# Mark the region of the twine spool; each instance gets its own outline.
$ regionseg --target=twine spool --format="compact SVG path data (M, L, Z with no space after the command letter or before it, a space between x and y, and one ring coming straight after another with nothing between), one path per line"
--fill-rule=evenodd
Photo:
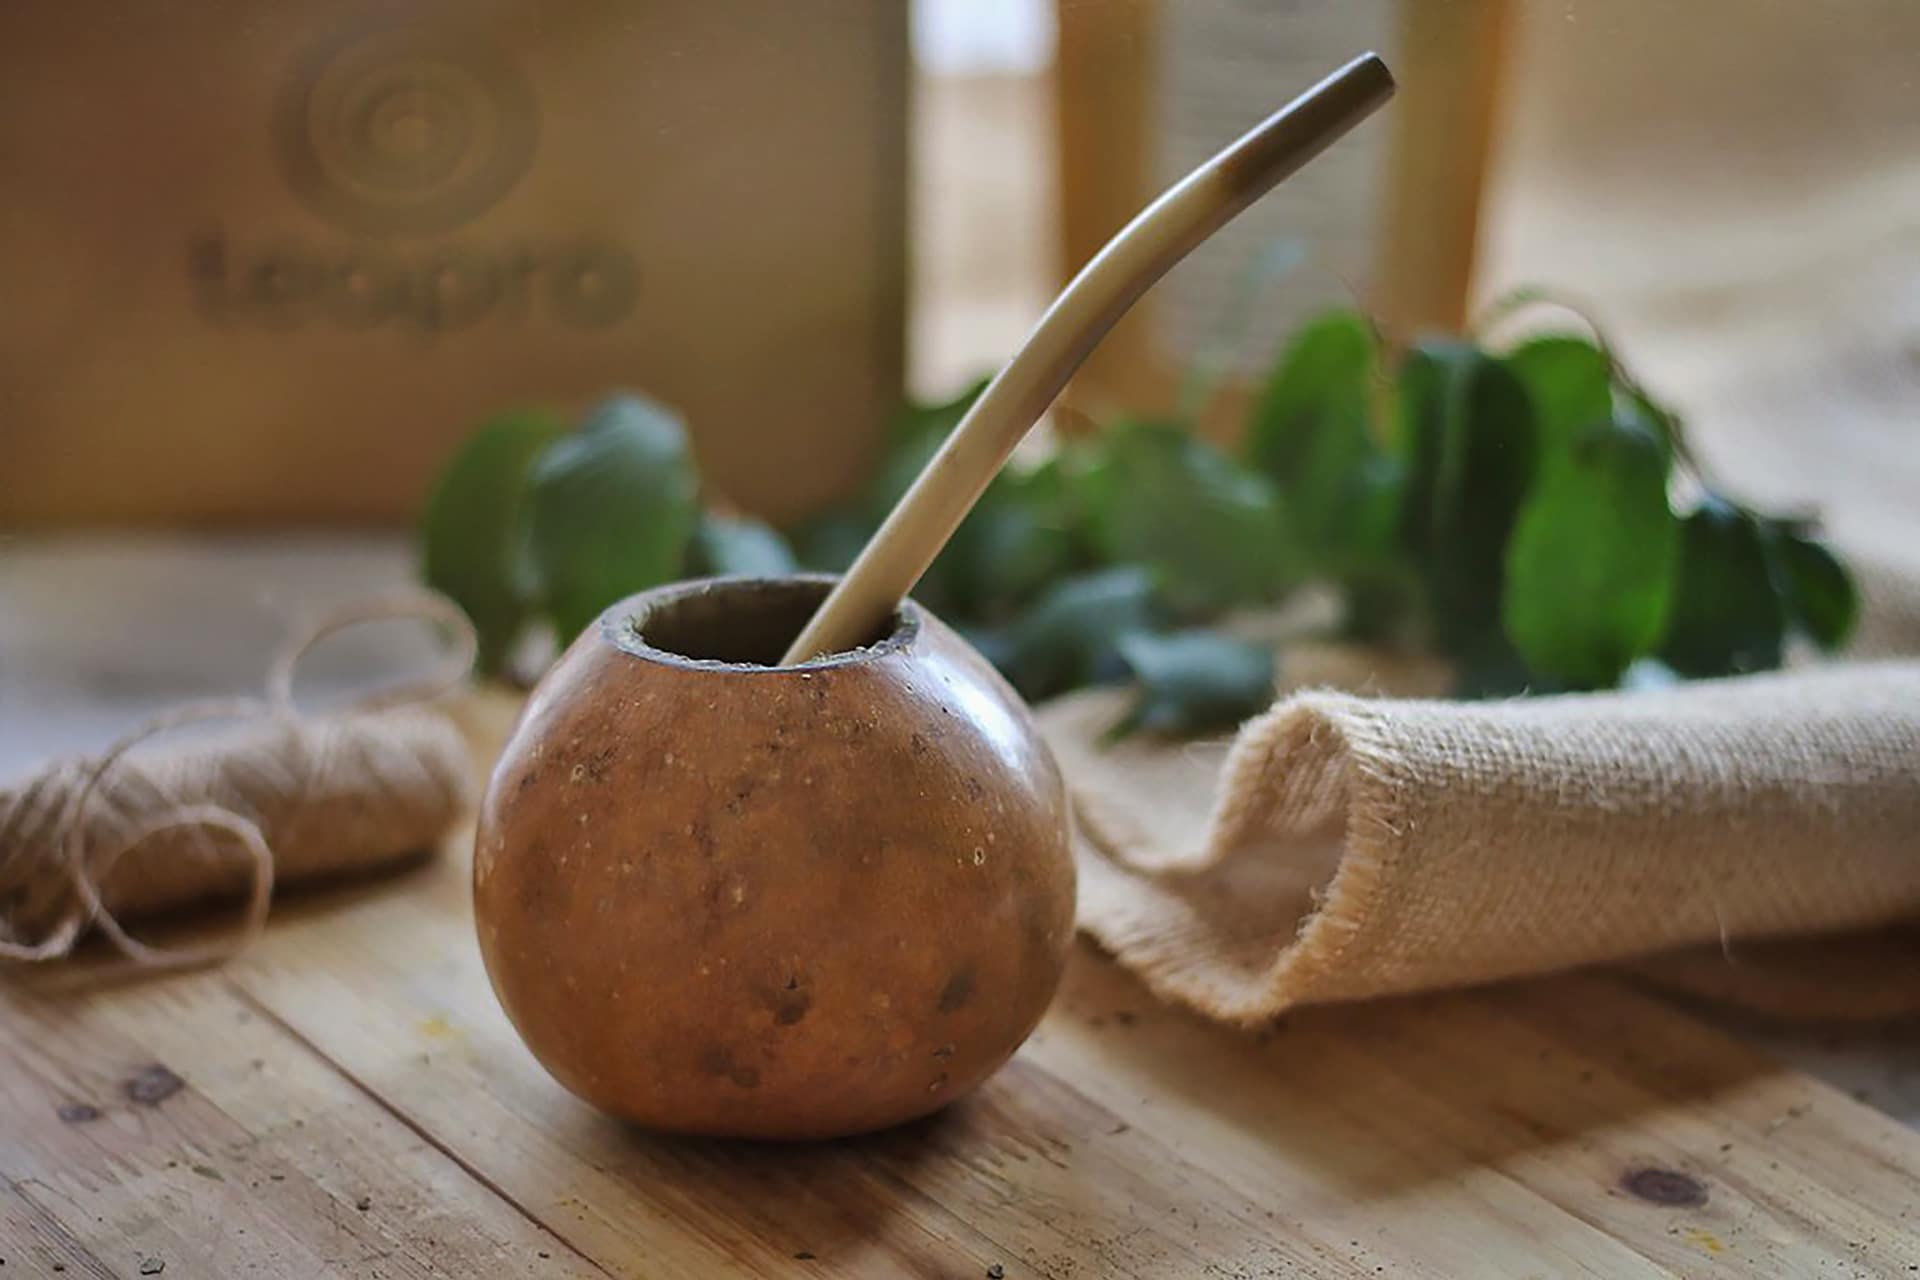
M191 703L155 716L97 755L58 761L0 793L0 957L35 962L64 957L90 928L97 928L134 963L150 967L196 964L230 956L261 932L276 882L370 868L433 846L470 802L471 766L464 740L449 719L423 705L464 681L473 661L476 636L459 607L435 593L411 591L364 600L326 614L290 640L272 663L264 696ZM297 664L323 639L351 627L380 620L418 620L438 624L452 640L436 669L419 680L374 694L339 712L311 716L298 711L291 696ZM244 901L236 929L217 942L189 948L156 948L131 937L120 921L219 898ZM238 722L227 732L188 743L152 744L155 734L220 719Z

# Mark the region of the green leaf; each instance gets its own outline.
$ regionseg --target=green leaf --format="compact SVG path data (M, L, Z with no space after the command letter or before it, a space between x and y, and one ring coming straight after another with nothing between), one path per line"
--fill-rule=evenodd
M534 608L517 561L526 480L536 458L561 434L560 422L543 411L523 410L505 413L485 421L443 468L427 499L420 535L422 575L426 584L454 599L473 622L478 638L478 669L487 675L500 672Z
M1149 575L1137 566L1124 566L1069 578L1053 586L1034 606L1003 627L970 633L975 643L1025 697L1035 702L1086 684L1113 680L1125 673L1116 648L1121 635L1154 625L1153 583Z
M1382 571L1397 571L1405 565L1397 544L1408 490L1408 470L1402 459L1379 455L1367 458L1348 482L1344 499L1345 510L1336 532L1337 541L1325 551L1327 570L1342 577L1357 572L1376 576Z
M1503 632L1495 629L1471 637L1451 653L1454 666L1453 697L1465 699L1483 699L1513 697L1533 693L1549 693L1563 691L1557 683L1533 671Z
M1296 572L1271 484L1181 428L1165 423L1124 422L1108 428L1080 479L1095 548L1108 562L1145 564L1160 576L1164 599L1178 611L1204 613L1271 598Z
M882 459L861 499L861 507L867 520L877 528L911 486L943 443L944 435L928 432L898 439Z
M944 440L961 421L990 383L991 378L983 377L976 380L950 399L937 402L908 401L894 417L889 430L889 450L931 439L937 442Z
M1791 522L1767 522L1768 549L1776 569L1776 581L1783 594L1788 617L1793 626L1826 651L1835 651L1845 644L1858 618L1858 594L1851 576L1831 551Z
M708 512L699 516L689 548L688 571L691 576L731 576L776 577L792 573L796 567L794 556L784 538L765 522L748 517L718 515Z
M885 518L984 391L989 380L981 379L947 401L928 403L909 401L898 411L889 427L886 452L862 496L862 505L875 527Z
M1524 386L1529 396L1542 452L1550 452L1571 446L1585 432L1613 419L1613 371L1609 354L1583 337L1552 335L1529 340L1502 359Z
M1500 605L1507 542L1535 473L1536 441L1530 398L1514 372L1466 342L1420 343L1405 358L1397 385L1399 440L1409 470L1401 537L1422 571L1436 639L1447 653L1460 653L1487 646L1500 631Z
M855 507L865 530L845 559L848 565L872 531L878 528L984 390L988 380L981 379L947 401L932 403L909 402L897 413L889 429L887 450ZM956 622L966 617L963 554L954 554L951 541L913 590L915 600ZM843 546L834 549L844 554Z
M1338 309L1315 319L1298 332L1269 377L1250 421L1246 453L1249 463L1274 481L1283 502L1287 524L1303 548L1332 573L1332 561L1372 561L1391 544L1391 527L1397 515L1399 469L1383 456L1372 426L1378 374L1377 340L1370 323L1356 312Z
M1430 642L1421 612L1425 601L1424 589L1411 565L1381 565L1378 569L1358 569L1347 574L1340 583L1344 598L1339 636L1350 641L1412 650Z
M1614 414L1618 420L1635 424L1650 434L1658 444L1664 464L1670 475L1679 452L1682 427L1679 418L1671 411L1655 403L1635 387L1622 388L1615 402Z
M681 421L667 409L637 396L619 396L595 409L577 432L558 441L538 460L531 473L527 503L527 554L542 589L542 600L564 641L579 633L603 610L627 595L675 578L683 565L697 515L697 479Z
M1064 479L1057 457L1032 470L1009 468L996 477L935 563L956 619L980 623L997 621L1032 601L1041 591L1076 568L1082 558Z
M1670 667L1688 677L1707 677L1769 669L1779 666L1787 615L1772 575L1763 532L1757 519L1749 512L1711 496L1682 521L1680 560L1671 621L1659 657Z
M1356 434L1365 440L1377 355L1377 342L1371 324L1357 312L1343 309L1323 313L1300 328L1286 347L1265 384L1250 420L1246 445L1248 462L1284 483L1308 470L1306 463L1328 435L1344 441Z
M789 537L801 565L813 570L836 573L842 572L852 564L876 526L852 507L839 507L821 513L802 522L790 530Z
M1107 736L1110 741L1140 730L1163 734L1188 734L1231 728L1268 707L1275 697L1275 664L1270 648L1201 629L1161 634L1137 630L1118 637L1118 652L1139 683L1139 697Z
M1633 661L1654 651L1665 632L1674 590L1680 531L1666 501L1667 461L1656 437L1633 421L1620 421L1588 429L1550 459L1520 513L1507 553L1503 607L1505 632L1533 670L1575 687L1600 688L1614 685Z

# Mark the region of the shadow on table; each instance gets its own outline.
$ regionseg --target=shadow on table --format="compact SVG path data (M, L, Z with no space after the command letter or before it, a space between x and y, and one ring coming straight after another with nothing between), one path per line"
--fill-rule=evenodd
M465 859L447 856L398 872L284 895L258 957L236 962L228 979L433 1141L567 1239L599 1257L621 1240L745 1258L762 1271L816 1260L828 1272L914 1273L964 1257L968 1267L1122 1258L1151 1271L1162 1259L1206 1265L1260 1257L1285 1265L1289 1226L1434 1186L1453 1190L1483 1177L1489 1203L1515 1195L1531 1154L1554 1151L1558 1179L1592 1177L1594 1196L1630 1193L1638 1174L1647 1197L1691 1195L1689 1178L1711 1179L1725 1133L1764 1128L1765 1097L1746 1087L1777 1070L1766 1059L1609 976L1586 974L1470 991L1304 1011L1253 1032L1223 1027L1163 1004L1091 945L1076 946L1060 996L1031 1043L975 1095L927 1120L863 1138L789 1145L673 1139L639 1132L574 1101L533 1064L492 1000L471 941ZM96 947L78 961L28 974L44 993L143 977Z
M993 1262L998 1241L1055 1240L1078 1229L1075 1244L1100 1257L1130 1233L1148 1233L1138 1248L1188 1249L1189 1234L1238 1250L1284 1235L1286 1218L1482 1175L1502 1187L1531 1154L1575 1146L1581 1154L1556 1161L1563 1172L1592 1173L1594 1195L1627 1194L1657 1205L1683 1206L1706 1194L1729 1123L1665 1123L1681 1112L1710 1110L1774 1067L1764 1059L1602 974L1300 1012L1257 1032L1225 1028L1161 1004L1109 960L1082 944L1055 1007L1031 1045L973 1096L927 1120L866 1137L794 1145L660 1138L581 1111L575 1119L597 1165L685 1224L743 1246L809 1256L837 1268L861 1260L907 1269L932 1238ZM1194 1216L1191 1233L1172 1209Z
M984 1152L962 1155L968 1126L965 1105L878 1134L828 1141L777 1143L664 1136L621 1125L627 1157L613 1169L647 1199L666 1209L683 1228L691 1227L747 1260L763 1249L768 1259L820 1263L826 1273L863 1272L914 1274L932 1254L951 1260L956 1253L974 1255L977 1275L998 1259L1013 1260L944 1203L925 1194L953 1173L952 1160L977 1160Z
M1648 1166L1715 1163L1722 1124L1649 1126L1658 1117L1704 1108L1779 1068L1760 1054L1733 1042L1603 973L1583 973L1475 989L1300 1010L1253 1032L1225 1027L1163 1004L1114 962L1083 944L1075 956L1058 1002L1029 1054L1098 1098L1122 1121L1136 1120L1129 1099L1163 1131L1176 1128L1201 1145L1257 1144L1250 1158L1353 1195L1389 1194L1552 1147L1593 1146L1597 1181L1617 1188ZM1715 1144L1695 1153L1683 1146L1710 1136ZM1607 1163L1609 1150L1638 1155Z
M297 921L307 921L350 911L377 898L422 887L436 876L437 863L450 853L435 856L423 851L371 869L359 869L320 876L274 889L266 931ZM46 963L0 963L0 980L44 996L106 991L180 974L182 966L139 963L122 954L96 930L84 938L69 956ZM132 938L155 949L182 951L206 947L237 936L242 903L235 899L165 914L159 918L122 922ZM218 957L186 969L207 969L223 961Z

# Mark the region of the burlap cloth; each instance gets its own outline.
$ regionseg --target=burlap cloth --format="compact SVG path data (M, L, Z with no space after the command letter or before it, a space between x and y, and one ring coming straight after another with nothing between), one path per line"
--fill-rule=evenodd
M1044 707L1040 721L1075 792L1082 928L1163 996L1229 1021L1256 1022L1299 1004L1371 997L1649 957L1640 971L1674 986L1778 1013L1876 1016L1920 1006L1920 932L1896 927L1920 919L1920 662L1866 661L1652 691L1473 702L1360 696L1319 687L1291 693L1228 742L1098 744L1126 695L1093 690ZM1286 683L1435 691L1441 676L1431 665L1298 646L1286 652ZM1920 585L1867 573L1876 635L1895 627ZM1767 940L1875 929L1887 931L1816 948L1757 945Z
M1920 665L1869 665L1732 681L1656 696L1602 696L1466 706L1298 692L1227 744L1094 750L1091 736L1117 716L1116 694L1081 694L1042 713L1078 798L1083 927L1162 994L1227 1019L1254 1020L1302 1002L1349 999L1616 960L1688 990L1785 1013L1879 1014L1920 1004L1920 928L1898 923L1920 920ZM1543 282L1584 304L1647 384L1684 413L1716 485L1774 510L1817 510L1858 575L1869 601L1850 658L1920 657L1920 391L1914 354L1920 341L1920 154L1884 122L1911 116L1916 90L1903 62L1920 32L1920 9L1905 0L1871 0L1819 10L1732 0L1615 0L1602 6L1513 6L1518 26L1477 277L1488 299L1515 285ZM1432 672L1344 653L1336 670L1296 646L1285 651L1283 684L1418 693L1441 687ZM1780 94L1783 76L1829 86L1813 98Z

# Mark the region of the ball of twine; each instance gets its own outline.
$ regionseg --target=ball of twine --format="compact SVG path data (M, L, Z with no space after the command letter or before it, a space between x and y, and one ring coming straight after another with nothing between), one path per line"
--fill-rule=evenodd
M431 846L466 807L471 795L471 767L465 743L450 720L423 705L463 683L475 657L476 637L464 613L444 596L409 590L354 602L319 617L282 647L271 666L263 696L186 703L150 718L98 754L57 761L0 793L0 958L43 962L68 955L89 929L97 929L134 964L150 967L202 964L230 956L259 937L277 881L373 866ZM446 650L423 677L363 698L344 711L309 716L293 703L294 678L300 661L324 639L354 626L389 619L436 623L448 638ZM239 896L244 903L235 928L213 943L179 948L154 947L129 935L121 920L225 896ZM149 745L155 735L214 720L235 722L232 731L208 741Z

